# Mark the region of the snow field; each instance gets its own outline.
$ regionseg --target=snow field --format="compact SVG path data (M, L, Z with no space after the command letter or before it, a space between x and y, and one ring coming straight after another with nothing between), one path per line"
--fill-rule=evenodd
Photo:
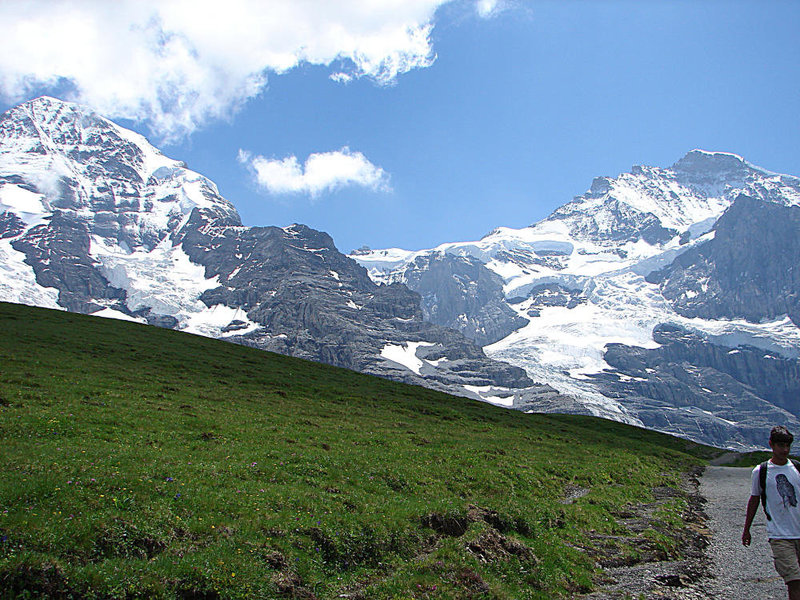
M59 294L57 289L40 286L36 281L35 273L32 267L24 262L25 255L11 248L11 239L0 240L0 300L15 303L64 310L57 303Z
M210 337L224 337L222 329L235 320L243 321L248 326L231 333L240 334L254 330L259 326L250 321L242 310L221 306L208 307L199 299L204 291L218 287L218 278L205 279L205 268L192 262L180 246L174 246L166 239L150 252L142 249L130 252L118 246L108 244L106 239L94 236L90 254L101 264L101 271L113 286L126 290L127 296L126 306L133 312L147 308L154 314L172 316L178 320L178 329Z
M407 342L401 345L391 344L387 344L381 351L381 357L398 364L406 368L419 376L420 371L424 364L428 362L416 356L417 349L422 346L432 346L435 344L428 342Z

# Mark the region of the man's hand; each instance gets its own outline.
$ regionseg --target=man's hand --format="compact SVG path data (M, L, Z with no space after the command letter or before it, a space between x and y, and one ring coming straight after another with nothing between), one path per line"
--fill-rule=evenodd
M748 501L745 520L743 528L742 538L742 544L746 547L750 545L751 539L750 528L759 506L760 502L760 495L751 495Z

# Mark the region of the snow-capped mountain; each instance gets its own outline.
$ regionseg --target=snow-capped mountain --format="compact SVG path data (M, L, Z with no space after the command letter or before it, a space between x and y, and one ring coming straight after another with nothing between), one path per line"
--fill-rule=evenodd
M597 178L589 190L540 222L523 229L499 228L480 240L416 252L363 249L346 257L327 234L299 225L288 227L243 227L235 208L208 179L160 153L141 137L82 107L50 98L38 98L0 116L0 300L135 320L228 340L426 386L523 410L591 413L730 447L761 445L765 428L775 423L800 426L800 179L768 172L732 154L693 151L669 168L637 167L615 178Z
M208 287L201 266L191 264L181 247L173 245L173 236L184 228L194 212L219 225L242 225L234 207L220 196L214 183L157 152L144 138L78 106L44 97L17 107L0 118L0 256L4 271L2 297L6 300L108 315L169 316L188 328L207 307L186 303L185 296L197 295L196 285ZM164 280L158 274L167 269L176 275Z
M521 368L487 358L482 349L458 332L423 321L418 295L402 284L376 285L363 267L337 251L329 235L298 225L287 227L243 227L235 207L220 195L214 183L160 153L143 138L78 105L44 97L20 105L0 117L0 300L134 320L219 338L500 403L511 403L510 397L538 398L556 404L563 400L551 387L532 383Z
M764 427L773 421L798 425L800 381L800 280L796 271L800 225L800 179L763 170L732 154L694 150L668 169L639 166L615 178L595 178L590 190L560 208L543 221L523 229L499 228L479 241L447 244L420 252L363 249L352 254L378 282L402 282L422 295L423 314L432 322L459 330L482 345L489 356L524 368L534 381L546 382L596 413L614 418L623 413L647 426L710 442L745 446L761 442Z

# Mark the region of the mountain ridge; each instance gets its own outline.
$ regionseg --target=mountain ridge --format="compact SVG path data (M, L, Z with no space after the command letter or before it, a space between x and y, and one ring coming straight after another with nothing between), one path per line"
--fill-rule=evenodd
M550 387L533 384L522 369L487 358L481 348L458 333L422 320L417 295L401 285L380 286L372 282L363 268L339 252L329 235L298 224L287 227L243 227L234 205L220 195L213 182L160 153L141 136L125 130L88 109L51 98L39 98L8 111L0 121L0 222L5 223L0 249L8 277L1 277L0 292L6 300L140 321L214 337L479 398L482 390L537 397L558 398Z
M798 388L795 364L800 354L800 287L792 269L798 254L800 179L755 167L737 155L693 150L669 168L637 166L617 177L596 177L589 189L529 228L497 228L479 241L446 244L417 252L363 249L345 257L328 234L301 225L244 228L234 205L221 196L213 182L162 154L143 138L80 106L40 97L0 116L0 299L151 323L353 369L526 411L587 413L669 432L702 442L744 449L759 444L770 419L800 426L796 408L765 391L769 376L781 377L786 395ZM726 359L732 351L741 351L744 363Z
M376 282L402 281L422 293L426 319L459 329L470 338L481 325L481 307L447 322L432 301L443 302L441 295L453 282L434 283L418 272L421 265L435 261L478 261L473 267L501 277L502 298L495 297L492 311L510 306L526 324L521 328L508 318L506 328L513 331L485 346L488 355L523 367L535 381L544 381L608 417L614 408L642 417L644 425L718 442L720 428L726 443L757 439L755 429L768 426L765 420L738 413L724 400L716 413L697 408L709 404L700 381L685 374L693 391L678 390L683 384L665 375L643 396L622 384L634 375L615 369L606 358L607 350L648 353L661 346L654 335L660 325L679 327L686 332L729 351L744 345L794 361L800 345L796 321L798 289L792 267L799 230L795 214L800 204L800 179L758 168L735 154L693 150L669 168L636 166L617 177L595 177L589 190L556 210L544 220L522 229L497 228L479 241L443 244L435 248L408 253L401 250L361 250L351 256L369 269ZM745 381L724 379L725 364L714 366L720 393L752 393ZM463 297L480 297L466 284L447 301L454 305ZM688 414L674 417L681 425L664 424L663 412L677 408ZM798 414L779 411L770 415L795 426ZM693 357L686 355L672 367L690 373ZM736 279L737 265L747 265L746 274ZM749 367L765 373L771 372L767 365ZM679 405L663 404L665 396ZM746 421L759 422L754 429Z

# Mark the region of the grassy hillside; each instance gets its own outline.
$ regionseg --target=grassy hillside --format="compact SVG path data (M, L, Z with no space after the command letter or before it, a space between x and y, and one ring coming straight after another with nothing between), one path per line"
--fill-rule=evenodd
M322 365L154 327L0 303L0 597L105 598L552 598L591 588L594 562L588 535L619 534L618 511L651 500L655 486L677 486L680 474L710 451L685 441L587 417L528 415ZM684 500L676 498L662 506L652 528L643 534L650 547L669 555L679 551L668 532L678 524ZM640 553L641 548L621 547L618 552Z

